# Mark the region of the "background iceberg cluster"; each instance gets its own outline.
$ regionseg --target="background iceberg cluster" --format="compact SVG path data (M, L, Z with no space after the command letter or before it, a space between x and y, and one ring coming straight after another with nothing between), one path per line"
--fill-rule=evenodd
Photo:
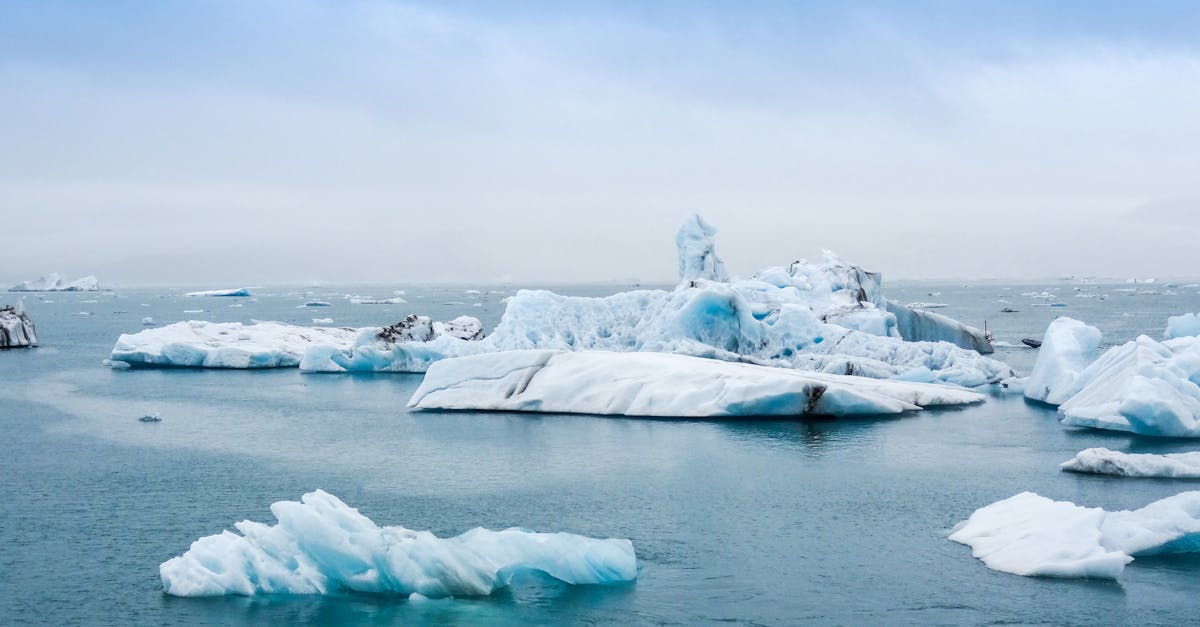
M625 539L594 539L566 533L537 533L515 528L498 531L477 528L456 537L441 539L428 532L378 525L331 494L318 490L304 495L300 502L280 501L270 507L278 522L275 526L245 520L235 525L242 536L228 531L196 540L187 552L163 563L159 569L165 593L178 596L256 595L273 593L322 594L349 592L388 593L434 597L487 595L509 584L522 571L539 571L569 584L613 584L633 581L638 575L633 543Z

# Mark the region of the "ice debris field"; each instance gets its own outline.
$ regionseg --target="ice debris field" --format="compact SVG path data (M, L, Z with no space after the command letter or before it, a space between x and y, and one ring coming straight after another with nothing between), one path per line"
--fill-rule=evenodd
M331 494L318 490L303 495L300 502L280 501L270 506L278 524L270 525L245 520L234 524L241 535L228 531L195 540L188 551L161 564L160 571L164 592L177 596L251 595L276 593L299 594L329 594L343 592L389 593L423 597L484 596L509 585L521 572L538 571L568 584L616 584L630 582L637 578L637 561L632 543L626 539L595 539L567 533L538 533L515 528L498 531L476 528L451 538L439 538L428 532L378 525Z

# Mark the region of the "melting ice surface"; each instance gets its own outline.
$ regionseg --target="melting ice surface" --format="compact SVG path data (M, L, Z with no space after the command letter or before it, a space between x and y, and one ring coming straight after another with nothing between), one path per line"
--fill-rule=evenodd
M234 525L242 536L229 531L195 540L188 551L163 563L159 568L165 593L180 596L250 595L275 593L298 594L325 594L348 591L445 597L486 595L509 584L517 573L536 570L569 584L611 584L634 581L638 572L633 544L627 539L594 539L566 533L537 533L515 528L498 531L477 528L456 537L441 539L428 532L378 525L331 494L318 490L304 495L300 502L280 501L270 507L278 522L275 526L245 520Z
M1170 553L1200 552L1200 492L1192 491L1165 498L1137 510L1110 512L1100 508L1082 507L1069 502L1052 500L1030 492L1024 492L977 510L950 535L948 539L971 546L973 555L994 570L1028 576L1116 578L1134 557Z
M1095 357L1101 337L1099 330L1068 318L1058 318L1048 328L1033 371L1025 387L1026 397L1058 405L1063 424L1133 432L1144 435L1179 437L1200 437L1200 337L1184 336L1160 342L1144 335Z
M1089 448L1079 453L1073 458L1061 464L1063 470L1081 473L1103 474L1133 477L1187 478L1200 478L1200 452L1175 453L1171 454L1137 454L1114 451L1106 448Z
M808 372L662 353L572 352L530 350L483 354L440 361L432 365L408 406L423 409L469 409L673 417L848 415L893 414L935 405L959 405L982 401L980 394L957 387Z

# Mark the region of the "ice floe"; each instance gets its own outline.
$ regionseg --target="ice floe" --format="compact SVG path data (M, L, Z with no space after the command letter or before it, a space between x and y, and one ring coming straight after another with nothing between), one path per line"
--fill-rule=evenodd
M477 528L452 538L440 538L427 531L416 531L397 526L379 526L329 493L319 490L304 495L300 502L280 501L270 506L278 524L271 525L245 520L234 525L241 535L228 531L193 541L188 551L161 564L160 575L165 593L178 596L202 596L274 594L326 594L349 592L383 593L423 597L484 596L508 585L521 572L541 572L568 584L614 584L630 582L637 578L636 554L628 539L597 539L566 533L538 533L516 528L499 531Z
M973 555L994 570L1028 576L1116 578L1135 557L1159 554L1200 551L1200 492L1192 491L1165 498L1137 510L1110 512L1100 508L1083 507L1066 501L1055 501L1030 492L1024 492L979 509L955 528L949 539L970 546Z
M1089 448L1079 453L1072 459L1061 464L1061 469L1072 472L1113 475L1132 477L1185 478L1191 479L1200 478L1200 452L1193 452L1166 454L1137 454L1114 451L1106 448Z
M197 291L185 293L184 296L191 297L248 297L252 295L248 288L232 288L230 289L218 289Z
M257 368L294 367L299 364L305 348L314 343L350 346L358 330L327 327L304 327L275 322L262 322L246 325L239 323L214 323L202 321L186 321L119 336L108 361L114 365L193 367L214 368Z
M417 409L461 409L672 417L700 417L894 414L930 406L967 404L984 400L981 394L956 387L828 374L721 361L668 353L530 350L482 354L434 362L408 404Z
M23 302L19 298L15 305L0 307L0 349L13 348L24 348L37 346L37 339L34 325L25 310Z
M8 291L99 291L98 279L94 276L89 275L72 281L57 273L52 273L34 280L20 282L10 287Z

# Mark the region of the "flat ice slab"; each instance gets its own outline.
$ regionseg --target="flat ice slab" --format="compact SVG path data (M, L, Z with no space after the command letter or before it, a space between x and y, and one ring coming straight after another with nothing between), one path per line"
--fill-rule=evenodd
M957 387L808 372L665 353L526 350L482 354L434 362L407 405L420 409L459 409L670 417L701 417L895 414L928 406L969 404L983 400L983 395Z
M1031 492L1024 492L977 510L950 535L948 539L971 546L973 555L994 570L1028 576L1116 578L1134 557L1158 554L1200 551L1200 492L1192 491L1165 498L1138 510L1109 512L1103 509L1084 507L1063 501L1054 501Z
M188 297L248 297L252 295L248 288L232 288L230 289L218 289L198 291L183 294Z
M34 280L20 282L10 287L8 291L99 291L99 285L97 277L89 275L72 281L56 273L52 273Z
M306 348L312 344L351 346L358 332L354 329L323 327L304 327L275 322L263 322L247 325L239 323L214 323L202 321L187 321L119 336L110 356L110 362L117 365L218 368L256 368L297 367Z
M1073 472L1135 477L1182 478L1200 478L1200 452L1192 452L1168 454L1136 454L1119 452L1104 448L1089 448L1079 453L1072 459L1060 464L1063 470Z
M455 537L442 539L427 531L416 531L396 526L379 526L332 495L318 489L301 497L301 502L279 501L270 507L278 522L275 526L245 520L234 525L241 535L228 531L195 540L188 551L161 564L160 573L165 593L178 596L248 595L278 593L295 594L327 594L347 591L420 595L413 597L483 596L508 585L521 571L539 571L569 584L613 584L633 581L638 574L633 544L627 539L596 539L565 533L537 533L515 528L498 531L477 528Z

